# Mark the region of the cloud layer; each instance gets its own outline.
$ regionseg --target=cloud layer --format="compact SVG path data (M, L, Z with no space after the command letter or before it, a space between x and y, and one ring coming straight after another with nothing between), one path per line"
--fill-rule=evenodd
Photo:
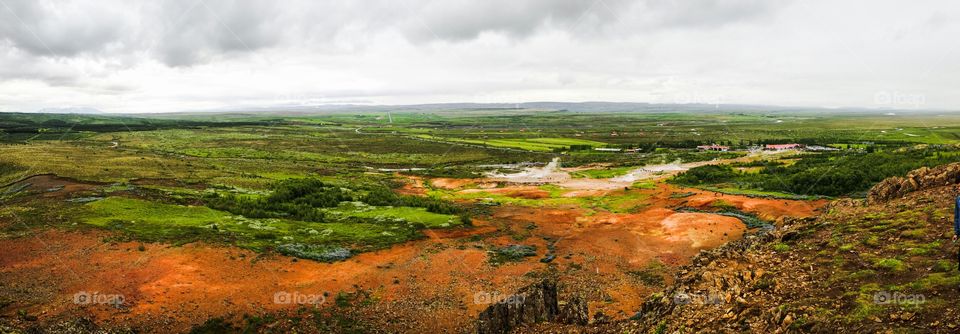
M738 103L909 108L959 108L960 98L952 93L960 66L956 61L959 5L952 1L923 1L907 3L894 1L664 0L543 0L279 1L176 0L170 1L52 1L0 0L0 111L30 111L49 107L86 106L117 112L152 112L288 104L313 104L358 101L374 103L565 101L599 100L677 103ZM897 105L897 99L876 99L881 94L923 96L923 106Z

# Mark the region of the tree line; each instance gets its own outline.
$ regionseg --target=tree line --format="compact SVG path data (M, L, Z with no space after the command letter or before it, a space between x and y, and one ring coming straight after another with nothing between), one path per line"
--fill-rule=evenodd
M911 170L926 166L930 167L960 161L960 155L956 148L931 146L923 148L909 148L868 152L829 152L803 155L802 159L791 165L775 163L762 164L759 173L742 172L728 165L709 165L693 168L674 177L671 182L684 185L719 185L732 186L744 189L755 189L806 195L844 196L861 194L878 182L890 176L904 175Z

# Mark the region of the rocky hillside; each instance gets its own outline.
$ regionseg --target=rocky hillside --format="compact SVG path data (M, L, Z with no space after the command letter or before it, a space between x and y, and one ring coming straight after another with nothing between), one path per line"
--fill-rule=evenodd
M871 203L881 203L892 199L901 197L911 192L927 189L952 185L960 184L960 164L955 163L938 166L933 168L924 167L910 172L904 177L892 177L884 180L871 188L868 194L868 201Z
M958 193L956 185L960 174L960 164L912 171L907 177L887 179L870 190L870 200L836 200L818 217L801 220L785 220L772 232L758 234L700 254L676 275L675 283L649 299L633 320L582 327L544 323L530 326L518 331L533 333L573 331L603 333L793 332L928 333L960 333L960 275L957 262L957 245L951 242L953 199Z

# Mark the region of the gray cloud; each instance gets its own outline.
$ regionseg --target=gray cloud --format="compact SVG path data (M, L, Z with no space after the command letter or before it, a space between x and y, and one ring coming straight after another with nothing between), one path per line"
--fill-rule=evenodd
M126 13L96 2L79 2L57 3L46 1L16 0L5 0L0 8L0 39L8 41L12 46L34 55L68 57L75 56L82 53L97 52L110 48L112 43L120 43L129 24L125 17Z
M946 0L922 0L914 6L891 0L805 0L331 0L327 1L191 0L148 1L0 0L0 89L31 89L31 96L53 96L92 105L105 96L121 96L127 101L150 99L165 108L193 102L200 107L229 103L246 96L254 103L280 96L319 96L376 100L430 102L432 98L456 100L537 99L596 99L647 100L651 97L680 95L764 97L741 102L792 103L854 104L871 99L876 90L922 91L932 102L957 99L940 87L951 87L957 71L953 39L960 31L959 4ZM822 91L824 81L848 87L844 92ZM40 97L30 105L48 103ZM669 78L670 85L656 85Z
M647 1L641 6L639 16L645 26L663 29L668 28L712 28L728 24L748 22L756 19L768 17L777 12L777 8L782 8L792 2L788 0L690 0L688 1Z
M208 61L222 54L251 52L274 45L280 40L287 25L279 20L280 8L278 4L270 2L206 1L165 1L159 10L160 16L156 23L161 26L159 36L152 36L156 41L150 44L155 52L164 63L173 66L185 66Z
M514 37L525 37L531 35L538 29L548 26L564 30L615 23L615 15L612 11L630 5L623 1L543 0L526 1L494 0L486 1L452 0L429 2L410 11L411 19L408 23L408 35L415 40L432 40L437 38L454 41L474 39L484 32L500 33Z
M780 6L787 4L787 0L686 0L682 1L650 0L631 1L627 0L542 0L522 1L500 0L477 1L465 0L432 1L410 13L414 19L410 26L410 37L415 40L432 40L436 38L453 41L471 40L485 32L500 33L517 38L523 38L535 33L539 29L550 28L568 32L583 37L594 38L603 33L611 26L620 25L636 28L632 33L646 33L659 30L681 28L710 28L732 23L745 22L773 13Z
M7 40L14 48L39 56L67 57L90 55L146 52L169 66L180 67L203 63L222 57L252 52L282 44L322 49L345 28L356 27L369 34L396 29L413 42L429 42L437 39L456 42L476 39L481 33L496 33L515 38L526 38L541 29L553 29L591 38L610 26L619 24L640 25L648 29L689 26L693 27L717 25L756 17L772 10L774 1L748 0L637 1L615 0L541 0L519 1L512 0L376 1L361 2L341 1L322 2L308 1L273 2L246 0L181 0L152 3L104 2L7 0L7 8L0 8L0 39Z

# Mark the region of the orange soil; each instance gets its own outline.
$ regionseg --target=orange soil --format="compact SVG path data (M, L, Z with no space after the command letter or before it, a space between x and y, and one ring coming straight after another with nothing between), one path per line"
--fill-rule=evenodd
M423 231L428 238L399 245L384 250L360 254L348 260L330 264L279 256L260 257L249 251L200 243L177 247L155 244L147 245L145 251L137 251L138 243L103 244L107 232L67 232L59 230L41 230L33 237L0 239L0 282L2 299L20 301L3 310L7 313L22 308L47 320L63 315L88 315L101 324L132 324L154 332L185 331L213 316L236 320L243 314L295 310L298 305L273 303L276 292L315 294L329 292L328 305L339 291L370 290L394 317L414 322L420 332L457 331L470 327L471 319L488 305L474 302L478 292L508 294L536 279L524 274L553 267L562 272L563 293L583 294L589 300L590 314L600 311L617 319L631 316L655 287L645 286L628 273L645 268L655 259L671 267L686 264L695 253L741 237L746 227L736 218L704 213L678 213L668 208L683 206L703 207L716 200L712 192L676 188L661 183L656 189L638 190L650 193L647 209L636 214L590 213L578 207L522 207L504 206L493 208L490 216L474 219L474 227ZM771 218L812 215L825 201L810 202L756 199L726 195L722 199L747 211ZM519 243L536 246L538 256L498 266L487 264L487 248ZM119 310L107 305L74 305L72 295L80 291L94 291L104 294L123 294L129 308ZM463 191L486 191L527 198L544 198L550 194L532 185L483 190L469 189ZM552 245L557 258L548 265L538 261ZM696 194L685 198L670 198L671 193L691 191ZM431 316L424 317L419 305L431 305ZM409 189L423 189L422 181L416 177Z
M28 183L31 184L22 190L27 192L42 193L42 197L53 198L64 197L73 193L91 191L95 189L98 185L78 182L67 178L63 178L48 174L42 174L30 177L15 183L20 184Z
M404 176L408 179L401 188L396 190L397 193L405 195L426 195L426 189L422 178L414 176Z
M453 189L458 189L471 184L473 184L477 181L474 179L466 179L444 178L435 178L430 180L430 183L433 187L452 190Z
M595 288L600 295L613 296L616 302L612 304L599 300L591 300L591 313L599 310L616 317L628 317L638 309L644 298L651 289L635 282L625 283L629 278L625 271L643 269L655 259L672 266L687 264L689 259L702 249L713 247L741 237L746 227L737 219L718 215L694 213L679 213L663 208L655 208L636 214L624 214L602 213L584 217L577 209L518 208L496 211L495 218L536 223L543 236L557 240L554 244L558 258L553 262L562 268L570 269L572 264L586 268L587 272L572 275L568 273L568 279Z
M653 190L645 190L653 194L650 200L652 206L660 206L664 207L675 206L685 206L697 208L706 208L717 201L721 200L736 207L742 211L752 213L763 219L774 221L786 216L799 217L807 217L815 215L817 211L829 202L828 200L818 200L810 201L777 199L755 198L745 196L722 194L691 188L682 188L667 184L661 183ZM670 195L677 193L694 193L690 196L681 198L670 198Z
M149 245L141 253L134 242L106 245L100 240L106 234L95 232L78 233L47 230L34 237L1 240L0 244L6 251L0 257L0 283L8 287L22 285L26 282L40 282L20 292L51 297L29 308L31 314L55 315L72 313L91 316L99 322L150 326L152 332L185 331L211 317L237 318L240 314L294 309L297 305L273 303L276 292L311 294L329 293L329 303L338 292L371 289L385 302L411 298L418 300L437 298L457 299L471 307L468 314L457 311L459 317L474 315L485 306L473 304L474 291L489 291L503 289L501 293L508 294L520 286L515 278L540 266L532 261L498 267L487 266L485 251L471 247L461 250L448 246L449 241L424 240L396 246L386 250L360 254L346 261L329 264L303 260L292 263L289 257L275 256L252 261L258 254L247 251L204 244L193 244L180 247ZM72 296L81 291L123 295L128 310L118 310L108 305L75 305ZM171 320L172 325L155 326Z
M610 194L613 190L574 190L563 193L562 197L589 197L604 196Z

